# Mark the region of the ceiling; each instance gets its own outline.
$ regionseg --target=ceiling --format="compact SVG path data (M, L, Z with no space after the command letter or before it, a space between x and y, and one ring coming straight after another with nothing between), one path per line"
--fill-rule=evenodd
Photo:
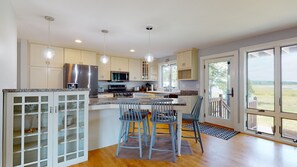
M102 29L106 29L110 32L106 35L106 51L108 54L126 57L136 57L143 58L148 51L149 45L149 36L146 26L149 25L153 26L151 33L151 52L157 58L173 55L179 51L188 49L194 47L200 49L255 36L262 34L290 28L297 26L297 12L296 8L297 4L296 0L250 0L246 1L234 0L149 0L77 0L11 0L13 6L16 14L18 29L18 38L26 39L30 41L44 43L48 43L47 32L48 24L43 17L47 15L54 17L55 21L51 25L51 40L52 45L96 51L102 54L104 46L104 36L101 32ZM80 38L84 43L78 44L73 41ZM130 49L135 49L134 53L129 52Z

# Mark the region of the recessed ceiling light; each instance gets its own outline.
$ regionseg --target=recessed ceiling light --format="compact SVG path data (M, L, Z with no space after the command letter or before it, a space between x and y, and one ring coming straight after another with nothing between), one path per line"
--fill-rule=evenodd
M76 39L75 42L78 43L82 43L82 41L78 39Z
M132 53L136 51L134 49L130 49L130 53L131 51Z

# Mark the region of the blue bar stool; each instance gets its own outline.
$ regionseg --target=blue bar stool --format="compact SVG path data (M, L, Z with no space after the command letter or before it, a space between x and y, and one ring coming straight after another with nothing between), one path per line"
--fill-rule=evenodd
M144 134L143 136L145 141L145 145L147 146L147 129L146 123L147 125L147 120L146 115L143 114L141 109L140 108L140 103L138 99L122 99L119 104L120 112L120 116L119 120L121 121L121 126L118 141L118 145L116 155L117 157L120 151L120 148L137 149L139 149L140 157L141 159L142 157L142 142L141 127L141 123L142 123ZM132 123L137 123L138 125L138 139L139 145L137 146L127 146L124 144L121 145L121 141L125 141L123 142L126 143L129 136L129 125L132 121Z
M191 114L187 114L183 113L182 116L182 120L184 121L191 122L193 126L194 137L184 136L181 137L188 138L195 138L196 144L198 140L203 154L204 150L203 148L202 141L200 132L199 121L199 117L202 103L203 99L203 97L202 96L198 96L198 98L191 112ZM191 130L184 130L183 128L183 131L193 131Z
M151 117L152 127L152 133L150 146L149 155L149 159L151 159L152 151L165 151L172 152L173 156L173 161L176 162L176 134L174 128L174 123L175 125L177 120L174 111L172 107L172 99L154 99L156 100L152 100L152 113ZM159 149L154 147L156 138L156 125L159 124L165 124L169 125L169 128L171 137L172 149L170 150Z

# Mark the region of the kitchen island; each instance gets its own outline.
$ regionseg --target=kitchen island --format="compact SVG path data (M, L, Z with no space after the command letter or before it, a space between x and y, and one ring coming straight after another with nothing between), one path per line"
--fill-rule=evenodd
M92 150L105 147L112 145L117 144L118 137L120 129L119 112L119 100L122 98L90 98L89 109L89 150ZM178 116L177 120L178 132L177 130L178 142L177 141L178 148L178 155L180 155L181 141L181 132L182 116L183 110L186 104L183 100L177 99L173 99L172 104L173 102L173 107L177 112ZM151 106L150 102L152 98L139 98L141 105L141 109L146 109L151 110Z

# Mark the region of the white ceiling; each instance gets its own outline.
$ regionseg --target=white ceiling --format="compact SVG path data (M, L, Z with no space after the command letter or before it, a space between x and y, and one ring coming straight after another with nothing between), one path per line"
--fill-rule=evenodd
M54 17L55 21L51 25L51 32L52 44L58 46L91 50L103 53L104 42L101 30L104 29L110 30L107 36L107 53L113 55L132 57L143 57L148 51L148 31L144 28L148 25L152 25L154 28L151 32L151 50L154 56L158 58L172 55L181 50L185 50L192 47L199 48L205 48L224 43L242 39L297 26L297 0L186 0L73 0L11 0L16 13L18 28L18 38L21 38L36 42L47 43L47 23L43 17L47 15ZM74 39L80 39L84 42L80 44L74 43ZM132 48L136 50L135 54L128 51Z

